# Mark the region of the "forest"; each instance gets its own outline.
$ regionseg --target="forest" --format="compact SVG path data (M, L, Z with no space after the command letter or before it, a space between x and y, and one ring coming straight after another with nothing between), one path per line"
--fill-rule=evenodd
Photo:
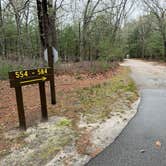
M45 5L47 14L49 18L49 22L48 26L50 39L48 39L50 46L54 46L58 50L59 56L59 63L64 63L86 61L90 62L97 61L107 62L121 61L128 55L134 58L141 58L162 60L166 60L166 2L163 0L142 0L138 2L134 0L54 0L42 1L38 0L34 1L26 0L0 0L0 69L4 74L14 66L25 67L43 65L43 54L44 50L47 46L45 42L46 38L43 34L40 24L40 16L42 16L44 8L43 5ZM134 17L130 17L134 13L139 13Z

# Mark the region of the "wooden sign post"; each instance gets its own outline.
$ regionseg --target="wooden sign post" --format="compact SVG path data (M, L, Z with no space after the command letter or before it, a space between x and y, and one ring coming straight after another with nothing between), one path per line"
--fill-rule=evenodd
M50 81L53 80L53 69L49 68L40 68L36 69L30 70L17 71L9 72L10 86L11 88L15 88L17 105L18 111L19 121L19 125L21 129L26 130L26 122L24 108L22 90L22 86L39 83L37 84L39 84L40 97L41 105L42 121L46 121L48 120L47 105L46 100L45 83L46 81Z
M49 47L48 50L48 66L52 69L53 73L53 76L51 80L50 79L50 84L51 98L51 102L53 105L56 104L56 97L55 86L54 71L54 63L53 52L52 47Z

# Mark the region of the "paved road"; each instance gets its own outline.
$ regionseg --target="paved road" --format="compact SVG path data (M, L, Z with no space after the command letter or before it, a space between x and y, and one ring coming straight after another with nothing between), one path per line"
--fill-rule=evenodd
M133 77L136 81L141 91L141 101L137 115L135 117L123 131L113 144L108 147L100 154L95 158L90 161L86 166L166 166L166 88L165 90L166 84L165 80L166 78L166 67L152 63L142 61L134 60L129 60L124 64L130 66L133 72ZM158 139L161 143L161 148L157 148L155 144Z

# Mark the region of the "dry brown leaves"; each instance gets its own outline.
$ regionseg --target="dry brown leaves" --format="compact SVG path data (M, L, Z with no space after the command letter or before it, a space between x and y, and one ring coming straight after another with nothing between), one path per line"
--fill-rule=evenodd
M50 104L50 96L49 85L47 82L46 86L47 100L48 110L51 111L52 109L55 114L59 107L60 108L61 101L65 99L66 94L70 94L70 92L74 91L81 88L88 87L105 82L106 81L111 78L114 73L115 75L115 70L114 72L110 70L106 73L102 74L91 75L87 73L88 74L80 74L79 77L74 75L61 75L56 77L56 87L57 93L58 103L55 107ZM0 81L0 133L2 133L10 129L12 129L18 127L18 121L17 108L14 89L10 89L9 81ZM33 85L31 86L27 86L23 88L23 95L26 118L28 126L35 124L35 120L40 120L40 106L39 89L37 85ZM67 112L65 116L77 119L78 117L75 112L70 111L68 112ZM0 140L0 152L2 146L4 150L4 142ZM48 113L51 114L51 112ZM59 113L56 114L59 115Z

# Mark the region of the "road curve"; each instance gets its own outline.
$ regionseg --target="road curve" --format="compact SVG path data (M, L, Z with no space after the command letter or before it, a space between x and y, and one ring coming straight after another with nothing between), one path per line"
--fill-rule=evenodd
M166 88L166 65L161 65L155 62L149 62L140 60L136 60L130 59L132 60L127 60L121 65L125 66L129 66L131 68L132 72L132 76L138 86L141 90L144 89L155 89Z
M135 117L123 131L115 141L114 143L109 146L101 153L95 158L90 161L86 166L166 166L166 88L166 67L155 63L142 61L138 60L127 60L123 65L131 67L132 72L132 76L136 82L140 89L141 93L141 102L139 106L137 115Z

